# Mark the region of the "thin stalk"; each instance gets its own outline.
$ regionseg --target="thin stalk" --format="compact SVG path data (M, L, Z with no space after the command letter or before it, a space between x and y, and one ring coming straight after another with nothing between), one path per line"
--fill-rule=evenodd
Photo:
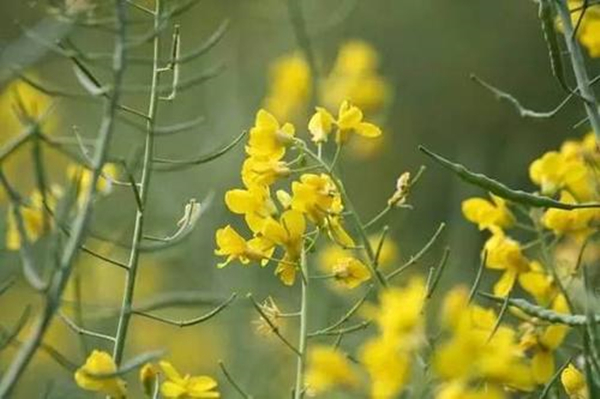
M592 128L593 129L597 139L600 139L600 115L596 98L590 84L590 80L587 71L583 54L580 45L576 40L572 40L574 34L574 30L569 9L566 0L556 0L558 15L562 24L565 41L576 80L579 93L584 99L584 107Z
M6 398L10 396L18 381L36 352L42 345L43 339L61 303L61 299L71 273L73 264L88 227L96 193L96 184L101 174L101 170L107 156L109 146L114 128L115 115L120 99L120 88L122 84L124 75L126 50L125 46L126 26L126 8L124 0L115 0L115 4L117 19L117 27L113 63L114 94L110 98L106 99L93 160L92 176L91 183L84 194L85 199L80 211L74 222L72 233L67 242L63 253L59 261L59 265L52 278L45 303L38 319L34 322L31 331L10 363L5 369L0 382L0 398Z
M150 180L152 169L151 165L154 154L154 131L159 97L160 75L160 67L159 62L161 43L161 35L157 33L153 39L153 61L150 95L147 114L146 131L141 179L139 189L139 205L136 214L129 261L125 282L125 289L117 329L113 355L115 363L119 365L122 359L129 325L132 314L129 310L132 306L140 254L140 245L143 239L143 233L145 217L145 209L147 202ZM162 0L155 0L154 25L155 30L159 30L163 21L161 14Z
M294 399L301 399L304 392L304 374L306 355L308 331L308 288L309 282L307 278L303 278L301 281L301 297L300 320L300 325L298 349L299 353L297 360L296 376L294 392ZM308 276L306 253L307 252L303 249L300 263L301 271L304 276Z

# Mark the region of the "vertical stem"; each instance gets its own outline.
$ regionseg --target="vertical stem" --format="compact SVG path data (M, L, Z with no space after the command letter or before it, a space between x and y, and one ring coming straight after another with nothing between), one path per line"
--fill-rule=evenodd
M46 300L39 316L32 326L31 332L20 347L17 353L2 375L0 382L0 398L8 398L14 389L17 382L43 341L44 336L60 306L62 296L70 276L75 259L86 232L96 195L96 184L101 174L101 170L107 156L109 146L114 128L115 115L120 99L122 85L125 69L126 48L125 44L126 30L126 11L125 0L115 0L115 4L117 19L117 29L113 61L113 95L106 99L92 164L93 168L91 183L85 193L84 202L73 224L72 232L66 244L58 265L57 269L53 275L47 294Z
M147 114L146 133L141 179L139 190L140 201L136 214L131 249L126 277L125 286L117 329L113 357L116 364L120 364L123 356L130 319L140 254L140 247L143 236L145 209L147 202L150 179L152 170L151 166L154 150L154 134L157 110L160 69L159 65L160 49L160 34L156 33L153 42L153 62L150 95ZM155 0L154 21L154 27L158 33L161 27L161 0Z
M597 139L600 139L600 115L596 98L594 93L590 86L590 80L586 69L584 57L581 48L574 35L574 30L568 6L565 0L556 0L558 14L560 18L563 28L563 33L569 54L579 93L584 99L584 106L586 113Z
M299 342L298 347L299 355L297 358L296 376L294 392L294 399L302 399L304 388L304 374L306 354L307 338L308 296L308 286L309 282L308 275L306 253L305 249L303 247L300 263L302 276L301 283L301 298L300 319Z

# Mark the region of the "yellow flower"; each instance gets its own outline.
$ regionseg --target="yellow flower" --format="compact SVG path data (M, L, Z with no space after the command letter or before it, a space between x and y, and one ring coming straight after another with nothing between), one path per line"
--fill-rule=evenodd
M310 347L308 355L306 377L307 393L311 396L328 391L337 387L352 388L357 387L359 383L358 376L343 353L333 348L319 345Z
M372 398L383 399L394 399L400 393L409 382L411 363L411 353L402 349L402 343L382 336L378 336L367 341L360 349L360 360L366 369L371 381L371 386L370 390Z
M276 60L271 69L270 74L268 94L264 101L265 108L272 113L279 119L287 120L302 112L309 98L311 90L311 75L309 66L301 54L295 53L291 55L286 55Z
M518 242L508 237L500 229L494 229L492 235L485 244L484 249L487 253L486 266L491 269L504 270L503 274L499 281L494 285L494 293L499 296L506 296L512 288L519 274L529 270L529 261L522 253L521 248Z
M279 160L285 155L286 147L291 141L295 133L295 128L289 123L285 123L282 127L275 117L265 110L261 109L257 113L254 126L250 131L250 136L246 150L247 154L253 157L264 159Z
M554 352L562 343L568 333L568 326L561 325L557 324L544 327L537 327L531 324L526 323L523 328L525 331L520 341L520 345L523 350L532 352L532 370L534 381L539 384L545 384L551 379L555 371L555 365Z
M569 363L568 367L563 370L561 374L561 381L564 388L566 392L570 399L586 399L589 397L588 393L588 389L585 377L576 367Z
M244 215L248 227L255 233L260 232L263 227L265 220L276 213L276 208L271 198L269 188L264 186L251 186L247 189L237 189L229 190L225 196L225 202L229 210L234 213Z
M531 390L533 386L533 379L530 368L524 361L522 351L517 342L515 333L511 328L501 325L492 336L496 320L496 316L493 310L482 308L468 303L468 291L463 287L459 287L448 294L443 305L442 318L443 323L450 334L449 338L438 346L433 361L435 371L445 381L450 381L466 383L475 382L487 382L493 384L503 385L522 390Z
M318 143L323 143L327 141L329 133L331 133L333 126L335 121L332 115L325 109L321 107L316 107L316 111L309 121L308 129L311 134L313 142Z
M542 224L547 228L551 230L557 235L570 235L580 240L584 239L595 230L591 226L596 220L600 219L600 213L595 209L586 209L564 210L551 208L547 210L544 214L541 220ZM567 191L562 191L560 198L562 202L573 204L577 202L573 196Z
M379 335L367 341L360 349L360 360L368 372L371 382L371 397L376 398L387 399L395 398L404 388L408 382L410 375L412 361L416 351L421 345L423 341L424 319L421 313L425 299L425 284L421 278L412 278L404 288L389 288L380 294L380 304L376 309L367 310L367 316L371 317L378 326Z
M515 218L508 208L505 200L495 195L491 194L492 202L482 198L471 198L462 202L462 210L463 214L467 220L478 225L480 230L489 229L493 227L506 228L510 228L515 222Z
M341 286L350 289L356 288L364 282L368 281L371 276L367 267L359 260L350 256L338 258L335 262L329 266L336 282Z
M59 113L52 109L52 98L36 89L20 78L3 85L0 96L0 147L5 147L18 136L24 133L32 122L37 122L41 132L46 135L51 135L59 131L60 121ZM29 192L33 190L32 179L23 177L32 175L34 165L31 156L31 143L25 143L3 160L2 167L3 171L18 192ZM43 160L45 172L50 179L60 176L64 171L64 158L54 151L44 151ZM27 75L33 80L41 82L38 76L33 73ZM0 200L5 202L6 196L4 190L0 190Z
M328 175L324 174L319 175L311 174L304 174L300 177L300 181L296 181L292 183L292 208L303 213L315 224L322 226L329 214L333 212L337 213L341 212L341 202L339 193L334 183Z
M595 195L594 176L593 172L587 167L584 160L580 157L574 157L571 153L551 151L545 154L540 158L534 161L530 166L529 172L531 180L540 187L543 194L552 195L563 189L569 190L578 201L585 201L592 200Z
M216 389L218 384L213 378L206 376L191 376L189 375L181 376L177 370L173 367L171 363L165 361L161 361L160 366L165 375L166 379L161 386L161 394L166 398L184 399L191 398L220 398L220 394Z
M41 202L41 194L38 202L33 199L39 197L33 194L31 206L25 207L19 207L18 212L20 212L27 239L31 242L37 241L44 234L44 225L45 211ZM8 209L7 221L6 242L6 247L8 250L15 251L20 249L22 244L21 239L21 235L18 228L17 219L14 214L14 209L12 205Z
M537 261L532 261L530 264L530 271L519 274L519 284L524 290L534 297L536 302L540 305L546 307L559 295L559 290L554 281L553 276L546 272L543 266Z
M342 220L340 216L331 216L326 219L325 226L328 234L331 240L344 248L351 248L355 246L355 242L350 235L345 229L342 224ZM340 212L335 211L336 214Z
M157 381L158 370L154 365L150 363L146 363L140 370L139 375L140 382L142 386L145 396L152 396L155 389L155 385Z
M291 172L290 169L285 162L276 160L266 159L259 159L251 157L246 159L242 167L242 181L246 187L258 186L268 186L274 183L277 179L289 176Z
M300 212L293 210L288 210L282 214L280 221L278 222L273 219L268 219L265 223L262 232L263 237L284 248L285 252L283 258L277 266L276 273L285 285L292 285L294 284L298 261L301 255L303 242L303 235L306 229L306 223L304 217Z
M329 107L334 107L347 99L361 108L371 112L381 108L389 97L387 84L377 71L379 61L376 51L368 43L358 40L351 40L344 44L340 49L332 71L323 82L320 88L320 93L324 103Z
M412 278L404 288L391 288L384 291L380 296L380 305L371 316L378 326L384 336L402 336L415 333L420 334L423 322L422 310L425 302L425 285L422 279L418 278ZM409 342L404 342L403 345L408 346ZM416 340L413 344L419 344Z
M77 185L77 202L79 206L82 206L85 200L84 195L89 189L92 182L93 174L91 170L78 165L70 165L67 169L67 175L71 181ZM96 184L96 190L99 195L109 195L112 191L113 181L117 179L119 175L117 165L110 163L104 165L102 169L101 174Z
M271 242L261 237L256 237L247 241L229 225L216 231L216 241L219 248L215 250L215 254L221 256L227 256L227 260L217 265L220 269L234 260L239 259L242 264L247 264L251 261L261 262L264 267L273 251L273 247Z
M357 106L351 105L348 101L344 101L340 106L336 120L328 111L323 108L318 108L309 123L309 129L315 142L323 142L327 140L327 136L331 133L334 125L337 127L336 136L336 143L342 143L346 141L349 133L353 132L367 138L378 138L382 133L380 128L374 124L363 121L363 113Z
M95 378L93 374L108 374L116 372L116 365L112 357L107 353L102 351L94 350L87 359L84 365L75 372L75 380L78 386L86 390L102 393L115 398L124 398L126 395L126 389L125 382L119 378L115 377L109 378Z

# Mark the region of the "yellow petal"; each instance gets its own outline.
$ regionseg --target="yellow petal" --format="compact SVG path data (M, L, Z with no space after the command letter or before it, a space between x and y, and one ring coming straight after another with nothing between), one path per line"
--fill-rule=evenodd
M536 352L532 360L532 368L533 374L535 381L539 384L544 384L548 382L552 377L555 371L554 358L553 354L549 351L541 350Z
M355 128L355 132L360 135L367 138L376 138L381 136L382 132L380 128L372 123L362 122Z
M279 124L276 118L270 113L264 109L260 109L256 116L255 122L255 126L258 127L270 129L279 129Z
M174 398L176 399L182 397L188 392L183 386L170 381L164 381L161 386L161 394L166 398Z
M283 214L281 219L283 225L286 229L289 235L291 240L296 240L301 238L304 233L306 229L306 224L305 219L302 213L294 210L288 210Z

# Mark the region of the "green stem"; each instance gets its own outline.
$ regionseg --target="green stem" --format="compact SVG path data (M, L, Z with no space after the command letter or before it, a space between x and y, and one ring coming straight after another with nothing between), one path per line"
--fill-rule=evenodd
M114 362L119 365L122 359L130 320L132 315L130 311L132 305L140 254L140 248L143 237L143 233L145 217L145 209L147 201L152 167L151 168L154 151L154 133L159 95L159 78L160 72L159 61L161 44L160 35L156 34L153 41L153 68L146 126L146 134L141 178L139 192L140 203L137 210L136 215L131 248L120 315L117 327L116 338L113 354ZM161 11L161 0L155 0L154 28L159 30L162 22Z
M302 399L304 388L304 374L306 355L306 351L308 331L308 285L309 283L307 278L303 278L301 281L301 297L300 320L299 342L298 347L299 354L297 358L296 378L294 392L294 399ZM300 261L301 271L304 276L308 276L306 252L303 248Z

